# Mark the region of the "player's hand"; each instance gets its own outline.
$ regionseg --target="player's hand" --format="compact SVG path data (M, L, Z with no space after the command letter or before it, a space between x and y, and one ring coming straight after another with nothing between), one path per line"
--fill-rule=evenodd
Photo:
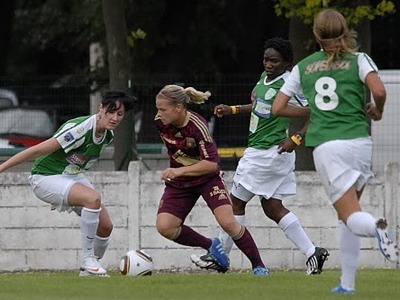
M167 168L162 172L161 179L165 181L170 181L174 179L179 176L182 176L179 173L179 168Z
M289 138L284 141L284 142L279 145L278 149L278 153L280 154L284 152L288 152L289 153L293 151L298 146Z
M367 112L367 116L371 119L375 121L378 121L382 119L383 112L379 111L376 107L374 103L369 102L369 103L366 104Z
M220 104L214 107L214 114L218 117L220 118L224 116L224 115L228 115L232 113L230 106L222 104Z

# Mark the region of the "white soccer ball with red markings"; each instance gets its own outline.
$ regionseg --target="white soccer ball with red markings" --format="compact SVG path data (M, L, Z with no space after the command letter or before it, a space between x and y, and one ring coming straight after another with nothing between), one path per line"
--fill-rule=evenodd
M140 276L151 275L154 267L152 257L146 253L142 250L130 250L121 258L120 263L120 268L121 274L129 276Z

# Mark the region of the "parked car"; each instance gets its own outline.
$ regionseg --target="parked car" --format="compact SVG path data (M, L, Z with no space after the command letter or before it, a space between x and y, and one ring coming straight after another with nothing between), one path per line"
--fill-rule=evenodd
M16 93L10 90L6 89L0 88L0 109L3 108L12 107L16 107L20 104L19 103Z
M17 108L6 108L0 109L0 137L1 141L0 146L7 147L29 147L37 144L52 136L55 131L55 122L46 110L39 109L21 108L15 107Z

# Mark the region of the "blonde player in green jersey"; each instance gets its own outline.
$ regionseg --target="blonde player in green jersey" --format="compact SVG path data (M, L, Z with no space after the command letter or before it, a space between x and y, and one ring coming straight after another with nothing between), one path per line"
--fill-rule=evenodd
M295 154L294 150L301 142L305 129L289 138L287 133L290 125L288 118L274 116L271 112L271 107L276 95L289 74L293 59L293 53L290 41L280 38L273 38L266 41L264 48L263 61L264 71L253 89L251 96L251 103L245 105L229 106L222 104L215 106L214 113L219 117L226 115L251 114L249 129L248 147L240 160L233 179L233 184L230 191L235 217L241 224L245 224L245 209L248 202L255 196L259 196L261 205L266 216L277 223L287 237L307 258L306 265L308 274L318 274L322 272L324 262L329 254L326 249L314 245L302 227L296 215L283 205L283 198L296 193L296 184L294 171L295 163ZM230 253L233 243L232 239L222 229L218 237L223 241L226 253ZM294 101L301 106L307 105L307 101L300 97L294 97ZM193 256L192 261L199 261Z
M366 212L362 211L359 201L364 187L373 174L371 170L372 152L372 141L368 131L368 117L376 121L382 118L386 96L385 88L378 75L376 66L368 55L358 51L354 32L349 30L344 17L336 10L328 9L320 12L314 20L313 31L321 50L305 58L296 65L280 91L272 107L272 112L277 115L291 117L310 115L310 122L306 135L306 146L314 148L313 154L316 170L323 184L330 201L337 212L339 217L341 266L342 273L339 285L332 289L331 293L350 294L355 293L355 281L360 245L360 237L377 237L381 253L389 260L396 262L398 258L398 248L388 235L386 219L377 218ZM291 97L302 92L309 102L309 108L295 107L287 104ZM373 103L366 103L365 85L372 92Z
M98 261L104 254L109 243L113 226L107 210L101 201L100 195L82 172L92 167L94 162L98 160L104 150L112 141L114 136L113 131L121 122L125 113L133 107L133 100L122 92L112 91L104 95L97 114L90 116L79 117L68 121L60 127L52 137L41 143L21 151L0 165L0 173L27 160L36 159L32 168L29 180L35 195L41 200L51 205L52 210L65 211L69 212L73 211L80 216L80 224L82 244L82 250L80 268L80 276L96 275L101 276L107 276L107 272Z

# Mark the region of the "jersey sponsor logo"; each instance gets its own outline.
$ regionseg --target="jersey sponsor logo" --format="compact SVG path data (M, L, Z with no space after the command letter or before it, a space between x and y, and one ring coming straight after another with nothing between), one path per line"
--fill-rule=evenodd
M328 60L321 60L312 63L306 66L305 73L305 75L308 75L317 72L333 70L349 70L350 68L350 61L344 60L340 60L333 62L329 67L327 61Z
M66 159L70 164L74 164L80 166L82 166L88 159L89 158L85 156L77 153L73 153L72 155L66 158Z
M205 144L205 143L202 139L199 144L200 144L200 149L203 154L204 159L205 158L209 158L210 157L207 151Z
M64 135L64 139L66 142L70 142L74 140L74 137L71 132L69 132Z

